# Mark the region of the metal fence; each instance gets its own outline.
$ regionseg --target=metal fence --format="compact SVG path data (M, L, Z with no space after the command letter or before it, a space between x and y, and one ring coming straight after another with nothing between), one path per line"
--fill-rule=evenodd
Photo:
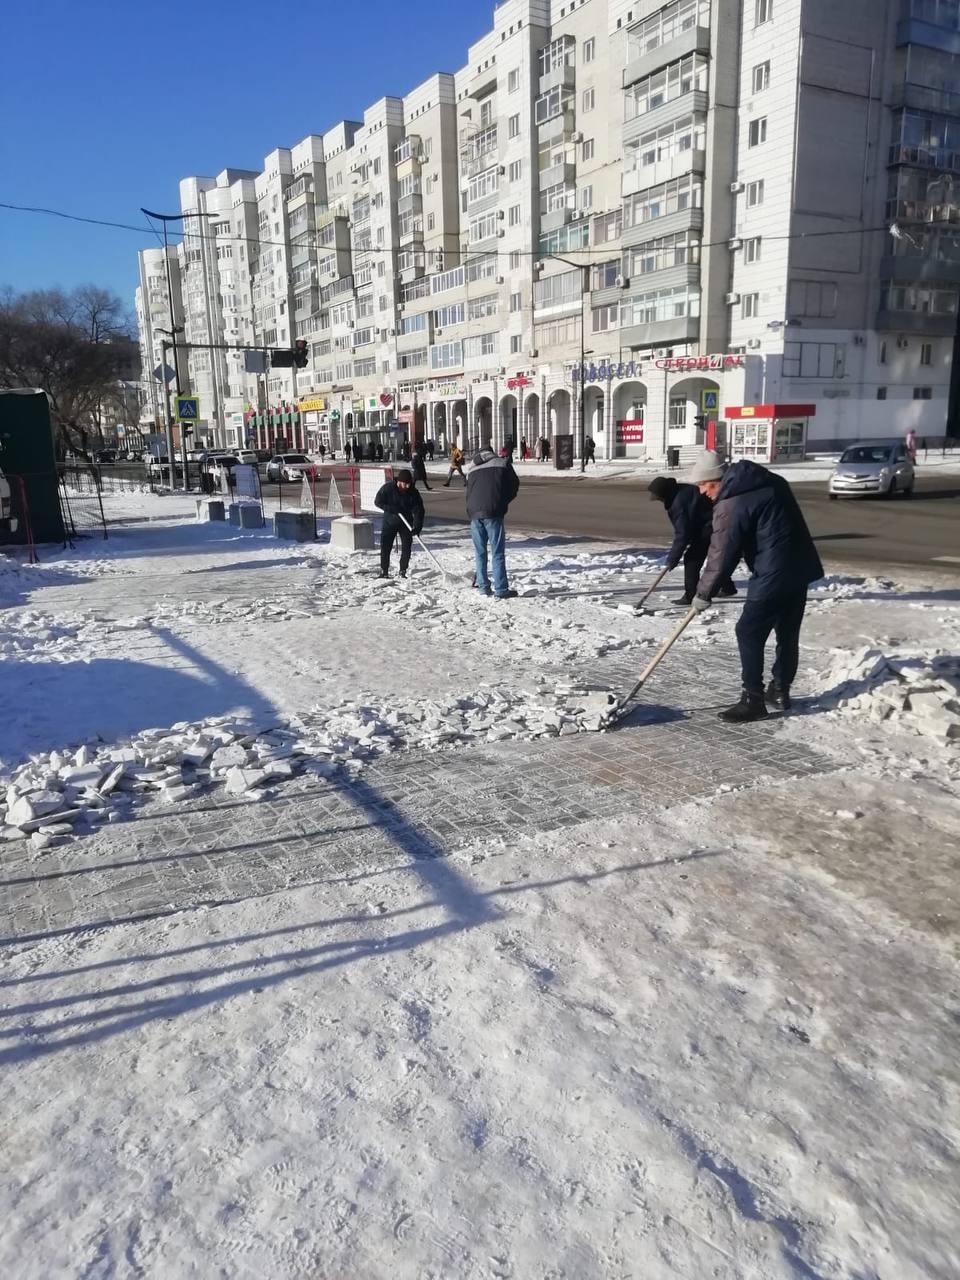
M99 469L93 465L73 464L61 464L58 468L58 488L62 517L67 541L72 543L73 538L100 534L105 540L108 536L102 500L102 485Z

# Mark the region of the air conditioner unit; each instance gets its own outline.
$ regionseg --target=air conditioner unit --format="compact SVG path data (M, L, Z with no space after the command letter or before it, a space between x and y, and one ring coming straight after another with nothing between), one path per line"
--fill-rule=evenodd
M853 344L856 346L863 346L865 343L864 335L856 334L853 337Z
M506 167L502 165L498 166L498 172L499 176L504 176L506 173Z
M581 143L583 140L583 136L582 132L578 131L572 134L570 139L572 143L577 144Z
M503 210L499 210L497 213L498 220L503 221L505 217L505 214Z
M615 287L622 289L627 287L629 284L629 280L622 275L617 275L615 278Z
M896 343L897 349L907 349L909 344L907 339L903 337L898 337Z
M733 237L728 242L728 248L732 251L736 251L742 249L742 239L738 237Z
M499 370L499 376L502 376L501 377L506 375L507 371L505 367L501 367Z
M443 332L442 327L439 327L434 330L434 336L437 337L442 336Z
M532 349L529 353L531 358L537 358L539 353L537 349Z
M762 344L760 339L756 338L752 338L747 341L747 347L751 349L756 349L760 348Z
M729 189L731 194L740 194L745 188L745 183L738 180L730 183Z
M502 228L497 231L497 236L498 238L502 238L505 236L505 232Z
M397 335L397 331L395 328L391 328L387 331L389 336L394 337Z
M725 295L724 300L727 306L732 306L739 303L741 295L735 292L730 292Z

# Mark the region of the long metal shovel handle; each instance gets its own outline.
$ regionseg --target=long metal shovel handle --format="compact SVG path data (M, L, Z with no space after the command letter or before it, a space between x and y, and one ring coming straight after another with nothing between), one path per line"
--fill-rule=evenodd
M657 576L651 585L643 595L637 602L635 607L640 608L646 601L660 585L671 570L666 566Z
M445 569L429 549L418 534L413 534L419 545L430 558L445 577L452 576L456 576ZM398 512L399 517L411 533L413 533L412 527L403 514Z
M620 706L624 706L634 698L683 632L696 617L698 612L695 608L691 608L653 657L641 674L636 684L621 701Z

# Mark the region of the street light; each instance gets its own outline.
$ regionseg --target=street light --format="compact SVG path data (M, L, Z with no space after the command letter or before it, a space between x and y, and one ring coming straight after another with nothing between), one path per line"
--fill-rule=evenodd
M580 470L585 473L585 399L583 381L584 367L586 356L593 353L585 348L585 301L588 290L590 265L578 263L554 254L548 254L549 258L579 269L581 273L581 320L580 365L578 382L579 394L579 440Z

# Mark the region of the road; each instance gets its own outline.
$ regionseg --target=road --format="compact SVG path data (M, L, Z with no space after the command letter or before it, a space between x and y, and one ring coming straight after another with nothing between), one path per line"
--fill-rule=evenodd
M887 500L868 498L828 501L825 483L796 484L794 488L824 562L880 566L923 566L960 575L960 477L918 478L915 498ZM521 492L510 508L509 527L607 540L630 546L665 546L670 540L669 524L661 504L649 501L645 482L521 476ZM429 518L465 519L462 487L446 489L431 481L431 491L424 495ZM937 558L954 556L954 562Z

